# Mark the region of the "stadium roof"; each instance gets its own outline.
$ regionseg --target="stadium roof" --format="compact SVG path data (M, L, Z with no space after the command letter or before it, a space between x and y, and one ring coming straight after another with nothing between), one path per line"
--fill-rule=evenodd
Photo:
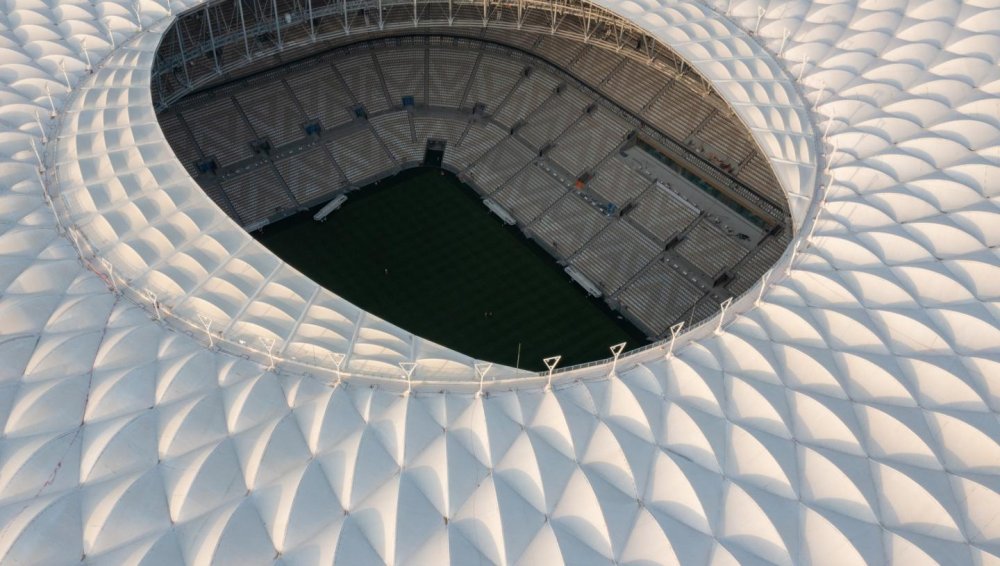
M545 378L492 367L485 375L486 396L476 395L485 366L359 311L285 266L224 216L177 163L156 122L148 82L155 49L181 4L10 0L0 18L0 560L11 564L344 563L779 563L1000 563L1000 354L997 183L1000 163L1000 11L993 1L745 1L601 2L674 48L728 100L770 159L789 200L798 235L765 284L683 338L606 362Z

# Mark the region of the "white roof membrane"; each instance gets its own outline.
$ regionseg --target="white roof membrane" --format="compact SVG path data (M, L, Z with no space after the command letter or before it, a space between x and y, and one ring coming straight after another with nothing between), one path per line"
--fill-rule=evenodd
M259 247L201 192L165 143L153 112L148 77L158 39L184 4L111 2L96 4L12 2L0 17L0 478L0 564L636 563L1000 563L1000 344L996 180L1000 171L1000 10L986 1L806 2L600 2L659 37L708 79L755 135L788 195L799 234L762 293L755 291L669 349L664 345L560 375L552 383L491 368L482 396L472 360L377 319L320 288ZM199 314L224 333L210 344ZM417 363L408 396L404 376Z

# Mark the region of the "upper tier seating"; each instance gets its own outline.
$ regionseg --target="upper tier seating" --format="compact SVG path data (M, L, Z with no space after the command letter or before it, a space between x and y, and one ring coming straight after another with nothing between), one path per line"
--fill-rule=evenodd
M342 187L346 184L346 180L336 168L329 155L322 146L315 146L292 158L276 162L275 166L284 182L290 189L298 202L305 204L319 200L325 195Z
M589 184L589 188L595 191L603 197L621 207L635 199L652 184L651 180L643 176L638 172L629 167L627 163L616 154L610 159L606 160L596 172Z
M234 95L242 112L249 121L258 138L268 137L272 145L279 146L303 138L305 134L302 126L306 119L295 104L288 104L286 100L290 95L283 82L277 81L261 85L258 89L240 91Z
M572 175L576 177L591 169L604 159L625 140L628 129L617 117L600 108L577 122L560 136L549 157Z
M677 247L677 252L699 268L708 276L713 277L728 266L735 265L743 256L747 255L747 250L732 237L727 236L718 228L709 222L706 216L702 218Z
M531 222L568 190L549 174L534 165L529 165L507 183L493 198L499 202L522 223L526 224Z
M242 119L235 107L231 98L227 96L207 100L196 106L181 108L181 113L187 124L196 124L192 131L204 156L214 156L221 168L252 156L250 144L255 138L254 134Z
M383 50L378 52L377 56L390 97L390 101L393 106L403 106L403 96L412 96L416 105L422 106L426 104L425 62L426 50L422 48L410 47L399 47L399 48Z
M563 259L569 258L611 221L592 206L575 194L567 193L562 198L531 225L529 229L544 241Z
M329 65L320 65L306 71L289 76L286 80L293 95L300 103L309 118L319 118L324 128L330 129L349 122L355 118L351 109L355 103L350 93L345 90Z
M327 144L334 156L336 162L345 173L351 183L357 183L373 178L379 174L392 168L394 162L379 142L372 131L368 129L363 129L355 132L341 139L332 141Z
M595 238L570 262L601 287L605 294L613 294L655 257L660 250L659 246L626 222L619 221L612 224Z
M428 83L429 101L430 105L445 108L458 108L461 102L472 73L474 64L478 56L476 52L458 51L452 49L430 48L429 53Z
M356 54L337 61L335 66L357 102L363 105L369 115L386 110L390 105L379 73L371 70L377 69L376 62L370 52L363 50Z
M673 267L666 258L653 262L621 292L619 298L622 305L632 315L636 317L655 335L663 334L685 314L705 293L687 279L678 268Z
M636 209L630 213L629 217L657 236L660 240L666 242L673 236L681 232L698 217L700 212L692 205L686 202L678 195L669 189L658 186L654 186L642 196Z

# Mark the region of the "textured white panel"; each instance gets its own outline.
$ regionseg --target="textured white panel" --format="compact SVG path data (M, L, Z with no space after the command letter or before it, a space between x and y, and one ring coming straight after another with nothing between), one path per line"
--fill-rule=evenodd
M794 264L777 275L758 306L742 303L716 336L711 325L684 340L669 359L661 346L607 364L569 373L544 392L541 378L509 378L479 398L471 360L376 319L304 279L250 240L211 203L172 156L155 121L148 88L150 57L169 22L166 4L125 2L9 4L0 18L0 543L0 562L14 564L231 564L504 563L994 563L1000 560L1000 359L997 182L1000 172L1000 12L989 0L810 3L803 0L722 0L714 4L675 2L600 2L659 36L713 83L767 151L802 229ZM253 348L252 360L207 347L197 314ZM61 228L40 183L32 144L48 153L48 181L79 231ZM112 294L103 257L119 279L158 298ZM324 379L301 375L291 355L323 358ZM404 397L402 361L415 363L415 393ZM813 237L809 202L826 186ZM268 346L281 358L282 373L269 372ZM347 355L340 368L351 376L336 388L337 353ZM74 239L101 274L82 266ZM53 142L43 148L36 112ZM97 71L85 74L84 41ZM68 96L59 62L77 89ZM50 123L47 87L59 112Z

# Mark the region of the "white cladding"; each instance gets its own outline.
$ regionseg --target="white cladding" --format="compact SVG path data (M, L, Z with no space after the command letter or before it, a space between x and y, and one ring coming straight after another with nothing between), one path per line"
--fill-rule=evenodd
M312 283L261 248L219 211L188 176L164 141L151 106L149 71L160 36L185 3L10 0L0 15L0 564L324 564L555 563L1000 564L1000 267L996 249L1000 241L1000 9L994 0L849 0L832 4L794 0L599 2L660 37L710 80L754 134L786 191L799 234L759 299L757 291L676 344L670 357L666 345L562 375L554 383L495 367L486 374L489 395L480 397L475 361L372 317ZM411 395L401 395L409 364L415 364Z

